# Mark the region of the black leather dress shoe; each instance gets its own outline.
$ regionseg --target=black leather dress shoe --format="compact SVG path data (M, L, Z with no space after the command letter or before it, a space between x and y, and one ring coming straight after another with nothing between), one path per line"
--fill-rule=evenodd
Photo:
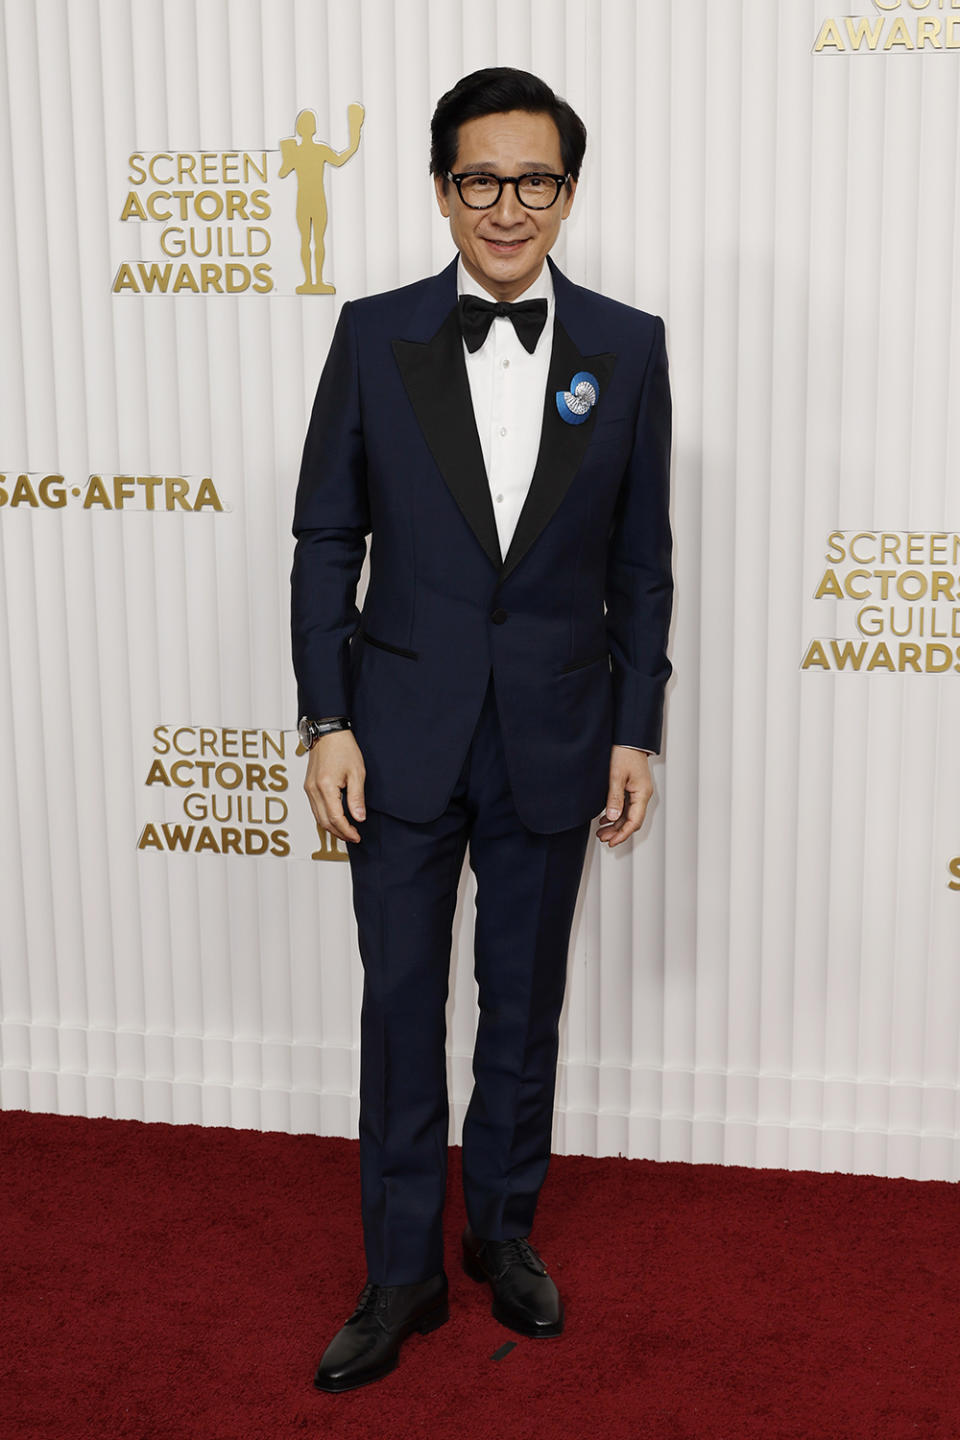
M339 1392L370 1383L387 1374L396 1366L399 1350L404 1340L415 1331L425 1335L449 1319L447 1276L441 1273L425 1281L406 1285L380 1286L368 1281L361 1293L356 1310L333 1338L322 1356L314 1378L314 1387L329 1392Z
M463 1269L475 1281L490 1283L493 1296L492 1314L500 1323L526 1336L539 1337L558 1336L563 1330L564 1311L557 1288L541 1258L526 1238L503 1240L483 1239L474 1235L468 1225L463 1235Z

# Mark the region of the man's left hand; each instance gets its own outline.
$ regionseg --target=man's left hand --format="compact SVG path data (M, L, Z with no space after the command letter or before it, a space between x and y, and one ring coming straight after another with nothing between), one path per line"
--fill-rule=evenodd
M611 848L621 843L641 827L653 789L647 753L626 746L614 745L611 750L607 804L596 837Z

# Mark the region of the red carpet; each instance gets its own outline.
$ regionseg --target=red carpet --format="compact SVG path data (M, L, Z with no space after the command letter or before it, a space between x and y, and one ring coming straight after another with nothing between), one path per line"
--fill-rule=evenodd
M553 1159L534 1235L568 1303L566 1333L558 1340L523 1339L500 1361L490 1358L512 1335L491 1319L488 1292L462 1275L456 1248L463 1220L458 1151L452 1152L446 1232L452 1319L436 1333L407 1341L396 1372L376 1385L335 1397L312 1390L312 1369L328 1338L351 1311L364 1279L358 1212L357 1147L350 1141L6 1112L0 1115L2 1223L0 1344L0 1440L273 1440L327 1434L342 1440L407 1440L454 1435L460 1440L787 1440L960 1438L960 1281L957 1188L946 1184L576 1157Z

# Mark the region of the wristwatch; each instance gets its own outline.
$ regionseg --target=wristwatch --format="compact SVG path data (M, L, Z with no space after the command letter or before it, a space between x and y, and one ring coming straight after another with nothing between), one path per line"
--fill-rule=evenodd
M298 722L298 732L301 743L305 750L309 751L319 738L326 733L351 728L349 719L344 716L326 717L321 720L315 720L303 715Z

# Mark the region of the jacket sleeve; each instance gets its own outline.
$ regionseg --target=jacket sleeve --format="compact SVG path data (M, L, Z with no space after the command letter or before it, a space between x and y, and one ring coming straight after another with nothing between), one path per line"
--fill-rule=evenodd
M612 664L614 708L613 743L660 751L665 686L672 668L666 654L673 596L672 541L669 514L670 453L672 413L664 325L658 316L643 379L632 453L618 498L609 544L606 588L607 628Z
M351 713L347 644L359 621L356 593L370 525L360 401L356 335L349 302L342 309L320 380L303 449L293 525L296 542L291 580L291 617L293 662L298 686L298 714L317 718Z

